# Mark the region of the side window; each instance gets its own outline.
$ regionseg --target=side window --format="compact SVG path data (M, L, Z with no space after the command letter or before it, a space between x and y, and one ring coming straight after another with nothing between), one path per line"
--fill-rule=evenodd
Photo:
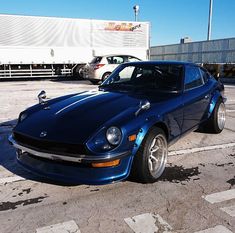
M109 64L113 64L113 59L114 58L110 57L105 58L107 59L108 63Z
M207 71L206 73L206 70L203 70L205 69L200 68L200 71L203 78L205 84L209 79L209 75Z
M112 58L111 56L111 60L112 62L108 64L119 64L124 63L124 58L120 56L113 56Z
M201 73L198 67L190 66L186 66L185 69L185 90L193 89L202 85L203 85L203 81L202 78Z
M135 57L129 56L128 58L128 62L132 62L141 61L139 59Z

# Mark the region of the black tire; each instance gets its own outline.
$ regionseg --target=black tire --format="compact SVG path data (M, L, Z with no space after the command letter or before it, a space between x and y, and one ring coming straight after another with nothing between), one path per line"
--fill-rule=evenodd
M156 181L162 174L164 172L167 161L168 148L167 143L166 136L164 132L161 128L155 127L151 129L150 130L143 141L136 155L135 156L132 167L131 175L137 180L144 183L151 183ZM154 149L153 143L157 148L157 146L154 142L155 139L160 141L162 145L162 148L156 149L158 150L151 150ZM156 168L156 170L152 169L152 170L150 165L152 162L152 168L153 168L155 162ZM155 156L153 156L153 153L155 153ZM154 160L152 160L152 157L154 157ZM150 155L151 153L152 151L152 155ZM159 162L159 167L158 165Z
M79 79L84 79L83 68L84 70L85 64L81 64L83 65L77 65L77 66L74 70L73 76Z
M99 80L89 80L93 85L97 85L99 82Z
M103 74L102 78L102 82L103 82L108 78L111 73L112 72L107 72Z
M207 132L214 133L218 134L218 133L222 132L223 129L225 124L225 113L226 113L224 101L223 103L222 99L219 99L217 102L215 107L210 117L204 126L205 131Z

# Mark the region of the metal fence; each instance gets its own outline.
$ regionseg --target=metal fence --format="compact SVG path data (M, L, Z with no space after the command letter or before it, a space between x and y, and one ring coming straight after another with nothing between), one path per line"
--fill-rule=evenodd
M150 52L151 53L150 58L152 60L168 60L187 61L197 63L208 63L212 64L213 63L220 64L231 63L235 63L235 38L228 38L230 39L211 40L209 41L193 42L181 44L177 44L160 46L155 46L151 47Z
M64 65L66 64L61 65L59 64L55 65L51 64L43 65L37 65L33 64L27 65L14 65L8 64L6 65L0 65L0 79L13 78L27 78L38 77L36 78L45 77L60 77L71 76L73 72L73 67L74 69L75 65Z

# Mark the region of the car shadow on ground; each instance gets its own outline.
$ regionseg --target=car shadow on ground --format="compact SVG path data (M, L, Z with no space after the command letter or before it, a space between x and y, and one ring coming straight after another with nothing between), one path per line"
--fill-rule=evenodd
M22 177L25 179L39 182L57 185L66 186L77 186L80 184L71 184L67 183L59 182L42 177L41 177L30 172L26 170L20 165L18 163L16 159L16 152L15 148L11 145L9 144L8 139L13 129L17 122L16 118L15 120L8 121L0 123L0 165L8 171L14 174L15 175Z
M212 131L208 128L204 126L200 126L197 130L193 131L196 133L203 134L208 134L215 135L215 133L214 132L210 132Z

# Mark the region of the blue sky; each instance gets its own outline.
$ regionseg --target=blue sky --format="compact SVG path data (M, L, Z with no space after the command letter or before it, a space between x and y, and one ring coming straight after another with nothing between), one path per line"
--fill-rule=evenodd
M16 14L25 15L48 16L82 18L102 19L109 20L134 20L134 15L133 6L137 4L140 6L139 21L149 21L151 24L151 46L158 45L172 44L179 43L180 38L187 36L191 37L193 41L197 41L206 40L207 34L208 15L209 5L209 0L123 0L51 0L0 0L0 13L5 14ZM235 37L235 0L214 0L212 27L212 39L228 38Z

